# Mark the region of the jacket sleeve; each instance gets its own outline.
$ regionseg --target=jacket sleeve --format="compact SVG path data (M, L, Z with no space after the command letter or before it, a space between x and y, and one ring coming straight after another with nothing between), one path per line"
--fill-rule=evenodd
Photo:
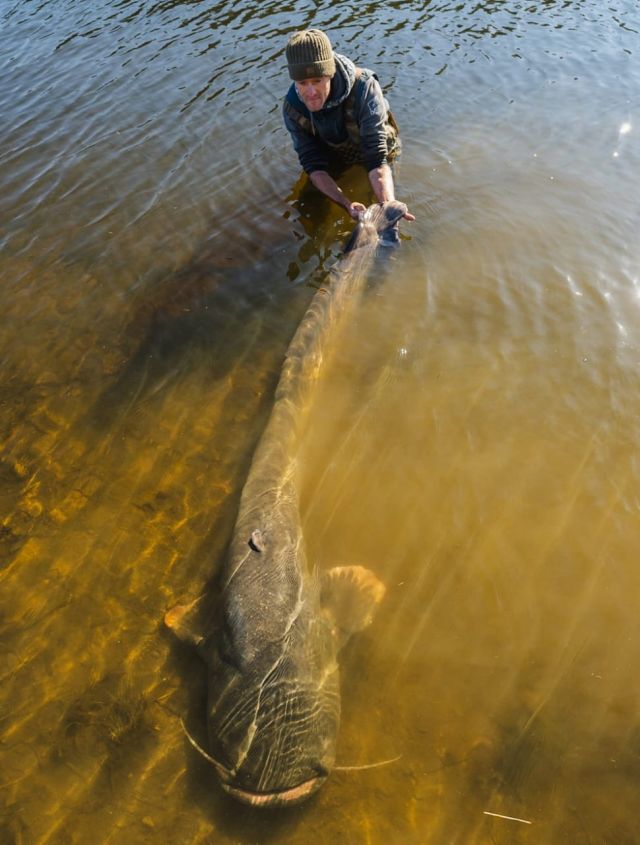
M379 167L387 161L387 138L385 126L387 120L388 106L377 79L373 76L366 80L366 86L361 98L357 118L359 126L364 165L368 171Z
M318 170L328 170L329 165L328 156L323 144L316 137L299 126L286 112L283 107L284 123L291 136L294 148L303 169L309 174Z

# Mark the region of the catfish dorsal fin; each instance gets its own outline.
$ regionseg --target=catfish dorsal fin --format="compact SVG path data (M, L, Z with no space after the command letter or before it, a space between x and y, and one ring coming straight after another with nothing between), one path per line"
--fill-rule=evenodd
M177 638L186 643L196 646L200 644L204 638L201 628L201 612L204 601L204 596L201 596L188 604L177 605L167 611L164 617L164 623L173 633Z
M323 575L321 596L323 606L332 617L337 627L346 639L352 634L365 628L372 621L374 613L384 596L386 589L380 580L369 570L361 566L351 566L334 567Z

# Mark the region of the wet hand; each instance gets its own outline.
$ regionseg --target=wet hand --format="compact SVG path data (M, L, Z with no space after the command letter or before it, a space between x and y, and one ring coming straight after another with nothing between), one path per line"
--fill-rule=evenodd
M417 219L416 218L413 214L408 211L403 215L403 219L405 219L408 221L413 222Z
M360 220L362 214L366 211L366 207L364 204L357 202L352 202L347 206L347 210L351 217L356 220Z

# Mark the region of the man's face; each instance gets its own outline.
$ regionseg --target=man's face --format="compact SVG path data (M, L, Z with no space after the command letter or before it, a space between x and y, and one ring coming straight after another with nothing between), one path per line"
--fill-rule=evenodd
M325 76L326 77L310 78L298 81L295 84L298 95L306 107L312 112L320 110L324 105L329 96L331 83L331 77Z

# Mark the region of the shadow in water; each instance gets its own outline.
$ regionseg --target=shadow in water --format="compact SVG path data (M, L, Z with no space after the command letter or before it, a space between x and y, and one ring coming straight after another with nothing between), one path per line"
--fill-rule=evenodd
M273 388L289 341L317 287L326 282L329 267L336 259L356 224L314 188L304 174L295 182L287 199L288 208L273 226L276 233L255 231L240 224L218 230L203 241L185 266L153 277L136 295L131 315L115 344L120 349L115 357L121 362L89 411L90 427L101 430L112 429L137 405L160 395L197 370L206 384L222 381L236 368L242 373L241 382L248 385L259 378L264 366L273 370ZM364 172L352 167L344 173L345 188L352 194L371 193Z
M108 426L119 409L140 399L157 393L190 369L197 362L205 359L210 379L222 379L249 347L263 348L266 338L263 315L270 298L267 262L256 262L242 266L220 266L215 256L215 245L206 243L185 267L152 281L124 330L121 342L124 364L113 381L98 398L92 414L95 422Z
M123 673L108 673L95 683L90 684L79 697L69 703L59 722L56 741L52 744L50 755L53 760L62 759L71 748L75 754L82 748L95 753L98 748L107 754L106 769L120 765L127 769L130 763L132 748L153 736L147 713L148 703L144 695L129 683Z
M237 221L221 225L197 247L185 266L153 276L135 295L131 314L117 341L119 366L111 374L111 381L100 394L90 414L92 424L108 429L116 417L140 400L153 396L204 364L208 380L220 381L244 358L251 372L253 362L277 354L279 364L288 343L316 288L326 280L328 260L335 258L336 244L344 244L355 223L315 189L303 174L291 188L285 212L271 221L269 232ZM350 177L367 181L364 172Z

